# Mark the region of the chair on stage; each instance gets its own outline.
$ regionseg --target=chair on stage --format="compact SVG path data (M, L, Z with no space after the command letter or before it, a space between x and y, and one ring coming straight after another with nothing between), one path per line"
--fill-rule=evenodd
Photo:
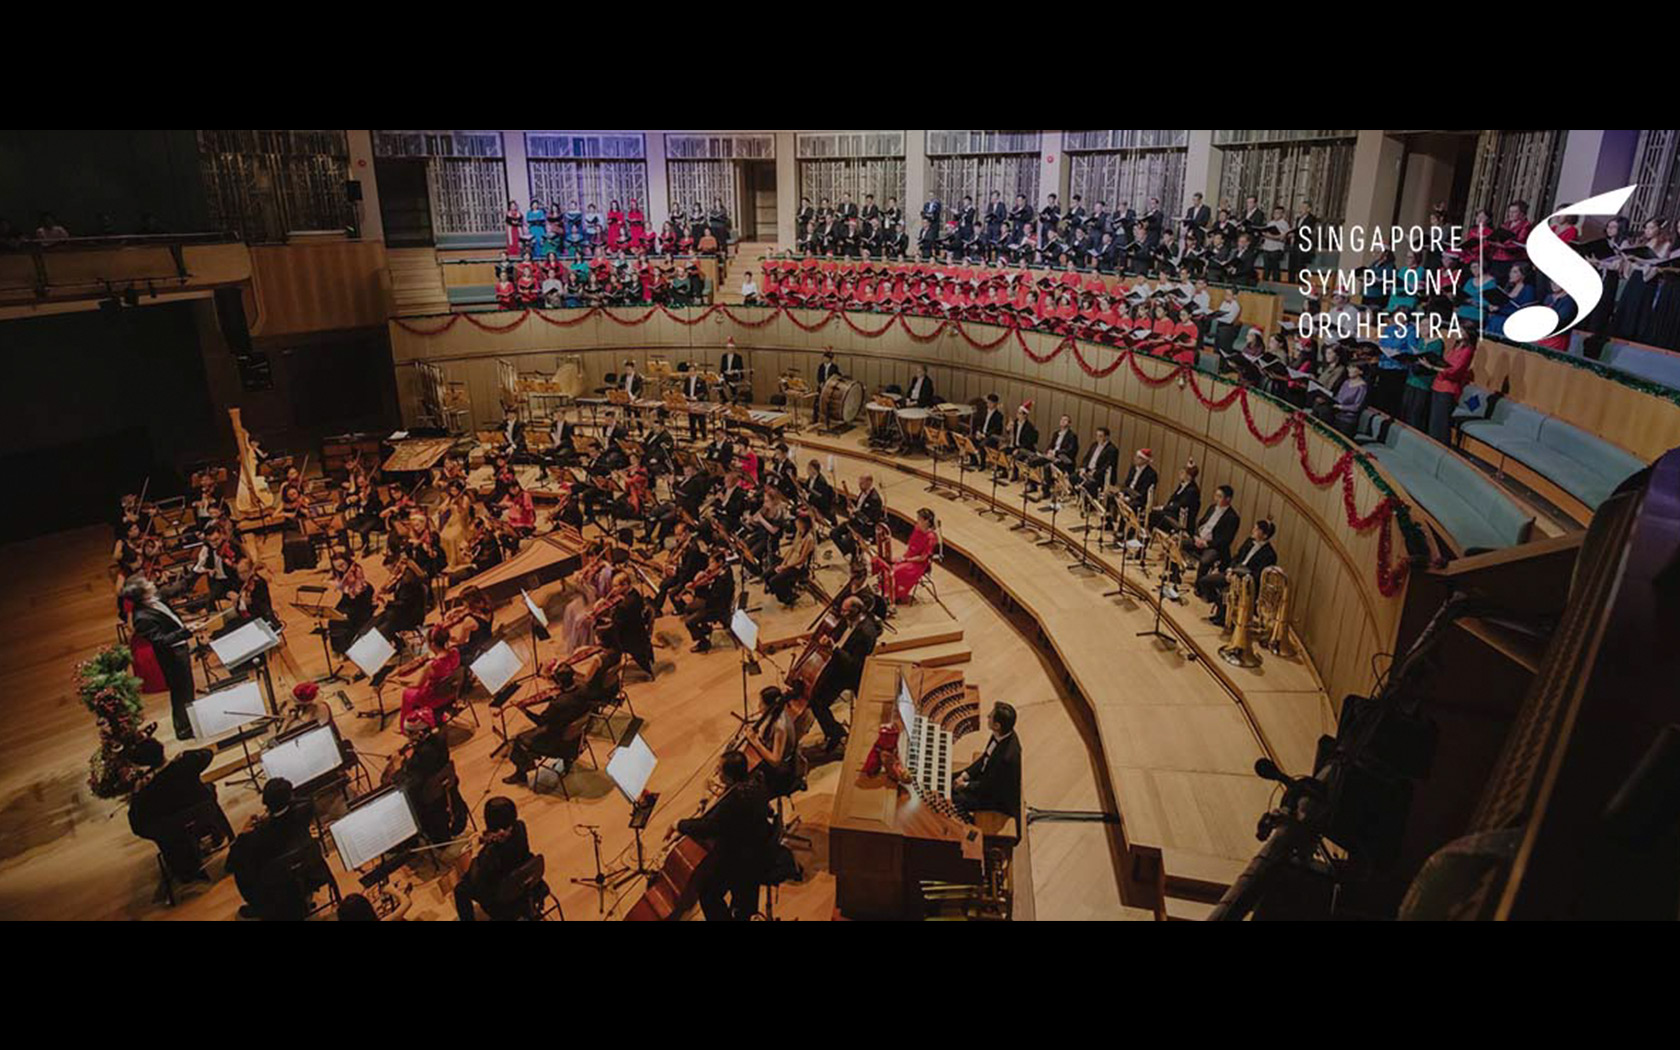
M177 816L178 826L197 845L200 856L206 860L229 845L234 837L233 830L216 799L207 799L183 811ZM175 886L183 880L183 874L173 871L161 847L157 853L157 862L160 873L159 896L172 908L176 902Z
M545 879L546 863L543 854L535 854L510 872L504 881L503 902L518 908L518 919L524 921L549 921L549 915L555 916L557 921L564 921L563 909Z
M288 881L298 894L304 910L302 918L307 918L328 907L336 908L341 901L339 888L325 858L320 840L312 839L271 862L280 869L280 876ZM319 905L313 904L315 895L323 886L329 891L326 903Z
M463 709L471 716L475 730L481 726L480 718L477 713L476 706L471 697L471 684L468 680L468 668L464 661L441 688L442 702L437 706L438 724L440 728L455 720Z

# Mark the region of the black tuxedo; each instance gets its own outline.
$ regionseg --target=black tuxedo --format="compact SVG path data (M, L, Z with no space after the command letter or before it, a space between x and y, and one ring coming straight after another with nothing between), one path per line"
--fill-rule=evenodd
M1118 456L1118 447L1110 440L1100 447L1093 445L1091 450L1087 452L1081 461L1081 467L1088 472L1084 483L1088 492L1094 496L1100 491L1117 472Z
M816 477L806 482L807 497L813 506L826 517L832 517L834 502L834 490L825 476L819 473Z
M1076 432L1070 428L1064 431L1060 430L1053 432L1045 453L1054 461L1064 461L1068 464L1078 463L1079 440Z
M697 372L690 372L683 378L683 395L687 401L706 401L708 393L708 388L703 376Z
M923 376L912 380L907 392L907 400L913 407L928 408L935 404L937 399L934 390L931 377Z
M173 728L178 738L186 738L192 734L186 708L196 697L189 647L192 632L162 612L149 606L139 604L133 612L134 633L150 642L171 694Z
M1273 545L1269 542L1256 546L1251 536L1243 542L1236 555L1223 570L1206 573L1197 580L1196 589L1198 595L1215 606L1214 620L1224 622L1225 608L1232 576L1240 572L1253 574L1257 586L1259 575L1263 570L1276 564L1278 559Z
M1193 481L1188 481L1177 488L1165 502L1161 510L1150 512L1148 523L1151 529L1158 528L1173 530L1177 528L1182 510L1184 521L1195 522L1200 510L1199 486Z
M998 409L989 409L976 422L973 433L976 438L983 441L989 441L1000 436L1004 429L1004 417L1002 411Z
M1030 419L1018 419L1015 426L1011 428L1009 435L1009 442L1011 447L1022 451L1036 451L1039 436L1036 428Z
M1209 206L1204 204L1198 207L1192 207L1187 210L1185 217L1185 226L1206 229L1211 219L1211 211Z
M1147 464L1140 466L1135 463L1130 469L1122 486L1129 501L1135 506L1140 506L1148 494L1150 489L1157 484L1158 476L1154 467Z
M216 803L215 787L203 783L202 776L213 760L215 752L211 748L187 749L149 775L134 792L129 802L129 823L135 835L157 842L174 875L185 877L200 870L201 860L197 840L182 826L186 811L198 806ZM232 830L218 806L210 818L225 839L232 837Z
M617 386L628 392L632 399L641 399L644 386L644 381L639 373L628 373L620 377Z
M830 377L842 375L840 367L837 363L825 361L819 364L816 373L816 386L819 391Z
M1211 538L1202 553L1202 566L1204 571L1212 566L1225 564L1230 558L1231 545L1241 526L1240 517L1233 506L1227 508L1214 526ZM1213 515L1217 504L1205 510L1187 542L1200 535L1202 528Z
M953 788L952 801L964 810L971 812L978 810L1003 813L1010 816L1019 817L1022 768L1021 748L1018 735L1013 732L1000 740L989 740L987 749L969 766L960 772L967 777L965 784Z

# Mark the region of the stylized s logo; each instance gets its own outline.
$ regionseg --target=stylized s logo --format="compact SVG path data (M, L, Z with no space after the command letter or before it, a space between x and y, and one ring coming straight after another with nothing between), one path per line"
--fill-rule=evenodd
M1527 252L1534 265L1572 298L1576 305L1574 320L1558 329L1559 315L1551 306L1532 305L1519 310L1507 319L1503 327L1505 336L1519 342L1531 342L1557 335L1572 328L1590 315L1602 297L1602 283L1596 270L1561 241L1549 226L1550 220L1560 215L1593 216L1616 216L1636 188L1637 184L1592 197L1554 212L1532 229L1526 243Z

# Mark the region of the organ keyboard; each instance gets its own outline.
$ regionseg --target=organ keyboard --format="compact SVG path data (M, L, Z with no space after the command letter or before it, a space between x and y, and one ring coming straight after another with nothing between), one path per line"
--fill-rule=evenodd
M983 851L988 844L979 828L960 814L950 799L950 785L956 770L954 743L979 727L978 690L965 684L959 670L926 668L872 656L865 664L852 715L851 730L835 800L830 832L830 862L837 879L837 908L851 918L917 918L922 912L920 885L926 881L979 885L984 879ZM896 747L908 782L902 785L885 772L863 772L883 725L900 726Z

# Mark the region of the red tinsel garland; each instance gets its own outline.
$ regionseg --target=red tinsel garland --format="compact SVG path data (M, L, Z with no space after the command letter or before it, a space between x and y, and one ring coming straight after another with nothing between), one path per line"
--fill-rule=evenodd
M494 333L505 333L523 326L528 320L533 310L523 310L516 319L505 325L495 325L480 321L475 315L471 313L456 315L464 318L470 323L481 330Z
M522 326L533 313L544 322L559 327L574 327L600 312L624 328L644 324L657 311L684 325L697 325L717 312L743 328L763 328L783 315L804 332L814 333L830 325L838 315L851 331L870 339L883 337L897 324L915 343L931 343L952 328L975 350L997 350L1012 336L1025 356L1037 364L1049 364L1071 347L1080 369L1092 378L1104 378L1128 363L1139 382L1158 389L1186 375L1191 393L1207 409L1221 412L1238 402L1248 432L1263 445L1272 448L1293 432L1299 463L1307 479L1321 487L1340 481L1347 524L1357 532L1379 529L1376 580L1380 593L1389 598L1398 593L1410 569L1407 562L1394 563L1392 523L1400 502L1386 494L1363 516L1357 508L1353 465L1362 458L1354 449L1345 450L1326 472L1315 471L1310 463L1305 416L1298 412L1289 414L1275 431L1263 434L1254 420L1246 388L1238 386L1219 399L1204 393L1192 368L1176 364L1162 377L1145 372L1135 351L1121 348L1112 362L1103 366L1092 365L1076 338L1066 335L1046 354L1035 352L1018 326L1008 326L990 341L973 338L961 320L939 319L931 332L919 333L910 326L908 313L898 312L873 331L855 323L847 312L829 310L814 324L805 323L786 307L770 307L760 320L743 320L728 305L714 304L688 319L662 305L649 307L639 318L625 320L603 307L593 307L568 320L557 320L540 311L524 310L507 325L490 325L469 314L455 314L434 329L419 328L399 318L394 321L403 330L426 337L442 334L464 318L483 331L505 333Z

